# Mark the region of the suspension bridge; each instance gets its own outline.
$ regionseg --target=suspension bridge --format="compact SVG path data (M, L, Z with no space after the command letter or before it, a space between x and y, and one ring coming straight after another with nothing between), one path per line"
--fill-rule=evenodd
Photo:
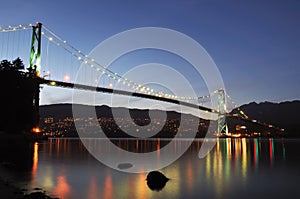
M25 62L29 63L28 71L33 75L27 77L32 78L40 85L76 89L128 96L164 102L196 109L217 115L217 131L218 135L228 135L228 129L226 121L226 117L233 117L243 121L255 124L278 131L283 132L284 129L249 118L236 104L224 89L219 89L207 95L196 97L180 96L150 87L145 85L141 82L137 82L125 77L98 63L95 59L72 45L66 40L59 36L48 27L39 23L22 25L12 26L0 26L0 37L1 43L0 50L0 57L3 59L12 60L17 55L25 58ZM92 85L83 84L74 81L75 74L71 72L79 68L74 67L76 64L83 65L93 71L92 74L101 74L101 79L96 78ZM207 107L202 102L216 96L217 98L217 108ZM55 48L55 58L49 60L50 48ZM238 110L236 114L229 113L228 108L229 104ZM39 105L39 95L34 95L34 103L37 109ZM62 68L59 70L52 70L50 66L58 66ZM90 79L95 76L87 73L85 78ZM114 87L117 83L123 85L120 89ZM42 52L46 59L41 62ZM63 67L70 61L69 67ZM47 44L42 46L43 41ZM37 92L39 93L39 85Z

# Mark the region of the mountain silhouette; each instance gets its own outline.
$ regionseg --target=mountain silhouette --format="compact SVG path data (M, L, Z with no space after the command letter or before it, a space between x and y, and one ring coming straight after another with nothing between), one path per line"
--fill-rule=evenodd
M240 106L240 108L249 118L253 119L277 126L281 128L284 128L286 133L288 137L300 136L299 132L298 134L299 120L300 103L299 99L294 101L288 101L279 103L265 102L258 103L254 102ZM237 113L237 109L233 109L232 113Z

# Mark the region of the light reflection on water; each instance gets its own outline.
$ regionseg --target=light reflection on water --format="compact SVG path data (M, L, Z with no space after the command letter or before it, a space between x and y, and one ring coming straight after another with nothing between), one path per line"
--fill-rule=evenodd
M291 194L300 194L297 188L297 183L300 176L297 172L299 165L299 152L293 151L299 148L300 141L265 139L218 139L217 143L211 152L203 159L198 159L198 153L203 140L195 140L186 153L171 165L161 170L170 180L160 192L151 191L146 184L146 173L134 174L123 173L109 168L95 160L86 150L79 139L51 139L47 141L33 144L33 165L30 173L31 179L28 184L29 188L42 187L51 194L63 198L87 198L91 199L102 198L199 198L200 195L204 198L263 198L267 197L279 198ZM156 150L168 140L121 140L116 142L118 146L142 153L145 149ZM106 140L90 140L90 144L100 148L100 153L106 154L110 149ZM177 140L174 144L173 149L178 151L185 144L185 140Z

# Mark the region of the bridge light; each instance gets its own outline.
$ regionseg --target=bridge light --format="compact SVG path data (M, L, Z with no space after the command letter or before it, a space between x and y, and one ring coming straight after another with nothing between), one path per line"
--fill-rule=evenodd
M51 84L49 85L55 86L56 84L57 83L53 81L49 83Z
M67 81L66 82L70 80L70 76L66 75L65 75L63 79L65 80L63 81Z
M109 88L112 88L113 86L113 84L111 83L109 83Z

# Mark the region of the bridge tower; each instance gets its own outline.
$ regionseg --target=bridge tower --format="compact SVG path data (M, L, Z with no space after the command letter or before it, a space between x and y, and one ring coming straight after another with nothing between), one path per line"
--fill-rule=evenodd
M218 112L219 110L218 117L218 130L218 134L228 134L228 128L226 120L226 112L227 110L225 96L225 91L223 89L219 89L217 92L218 96Z
M30 60L29 67L28 69L32 76L32 81L34 85L35 90L33 96L33 106L35 109L37 115L36 116L36 122L35 120L36 127L38 127L40 118L39 115L39 103L40 97L39 99L40 87L40 79L41 59L41 48L42 24L37 22L35 26L32 26L32 36L30 54Z
M32 35L31 45L30 56L30 65L29 67L32 72L38 77L40 76L41 62L41 55L40 57L41 51L41 34L42 24L40 23L38 23L34 26L32 26L33 30Z

